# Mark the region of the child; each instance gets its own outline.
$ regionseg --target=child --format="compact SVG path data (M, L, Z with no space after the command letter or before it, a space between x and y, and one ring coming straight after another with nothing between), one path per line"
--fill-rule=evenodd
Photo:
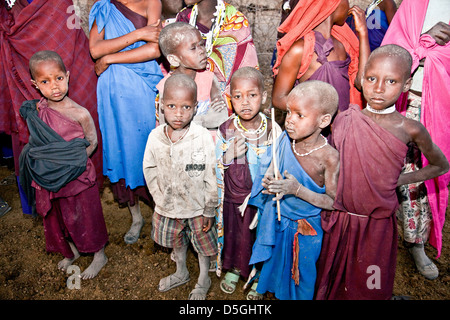
M402 92L408 91L411 84L410 74L412 59L410 53L395 44L380 47L372 52L366 65L362 81L363 94L368 104L364 111L354 106L337 116L333 125L334 144L340 153L341 168L334 207L336 211L322 213L322 226L325 231L322 250L318 264L317 299L391 299L395 273L397 247L397 224L395 214L398 204L396 193L396 187L404 184L431 179L448 171L448 162L439 148L433 143L428 132L420 122L408 119L395 111L395 103ZM429 165L413 173L401 174L405 156L410 143L416 144L428 161Z
M219 81L220 89L226 96L229 115L233 112L230 100L230 85L231 75L237 70L242 67L248 66L258 68L258 58L251 31L250 24L246 17L232 5L222 0L185 0L184 2L187 6L177 16L177 20L188 23L196 27L201 33L204 38L208 61L207 69L213 71Z
M331 85L320 81L309 81L296 86L289 95L287 101L287 115L285 123L286 130L277 141L276 154L279 170L285 176L280 180L274 179L274 165L269 163L272 159L272 151L268 150L258 177L255 179L249 204L256 206L262 211L250 264L263 263L256 292L263 294L267 291L274 292L276 298L285 300L312 299L316 275L316 263L321 249L322 233L320 213L323 208L331 211L336 190L339 167L339 155L321 134L322 130L328 126L338 107L338 94ZM275 200L280 200L280 222L277 216L277 206ZM264 172L269 166L269 169L263 178ZM274 199L270 194L278 194Z
M102 0L96 2L91 9L89 17L90 34L89 41L92 58L96 60L94 69L98 75L97 96L100 128L103 139L103 174L109 178L114 196L120 205L128 205L132 219L131 227L124 237L125 243L132 244L138 241L144 222L139 203L139 197L150 202L142 170L142 160L148 135L155 126L155 109L156 85L163 77L160 66L156 60L160 55L158 42L161 7L160 0L128 1Z
M361 93L356 89L360 87L359 81L364 65L370 52L365 19L363 10L355 6L349 10L348 0L306 0L298 3L278 30L287 33L277 42L277 60L273 69L275 76L272 97L272 105L281 110L286 110L286 103L287 95L296 84L309 80L320 80L332 84L339 93L339 110L342 111L348 108L349 102L361 104ZM360 41L345 22L349 13L355 17L355 27Z
M272 130L276 131L278 137L282 129L275 123L276 127L272 129L272 124L261 111L267 97L267 93L264 89L264 77L260 71L252 67L239 68L233 75L230 86L231 100L235 114L219 127L217 135L216 156L218 160L217 171L219 190L219 196L221 204L218 211L219 252L218 256L217 273L220 277L222 268L228 271L220 285L222 291L232 294L235 290L239 276L249 277L251 267L249 263L252 247L255 240L256 230L250 230L250 225L257 213L257 208L248 206L240 207L248 200L254 179L260 164L260 159L265 153L272 140ZM257 294L253 287L248 297L252 298Z
M199 32L195 27L183 22L176 22L167 26L161 31L159 41L160 47L163 54L167 59L174 70L163 78L157 86L159 93L158 99L162 99L164 92L164 82L173 74L186 74L196 82L198 91L197 96L198 103L197 110L193 121L198 124L210 129L215 133L219 125L225 121L228 117L228 111L216 78L213 72L206 70L207 58L203 40ZM159 121L163 123L163 118L160 114Z
M450 109L447 104L450 99L450 5L444 1L436 0L403 0L387 32L382 44L397 44L408 50L413 57L413 63L411 71L413 80L409 92L402 95L396 104L397 110L407 117L421 122L429 132L433 141L444 153L450 159L450 141L448 137L448 125L450 118ZM443 231L448 204L449 192L450 172L436 178L415 184L399 186L397 191L401 205L397 215L403 226L403 237L405 245L409 250L420 273L427 279L434 279L438 277L439 271L436 265L426 255L424 247L427 241L437 249L436 259L440 257L442 247ZM426 164L426 160L416 148L410 148L405 161L404 172L416 170Z
M195 112L197 101L196 97L197 89L195 82L185 74L177 74L168 78L165 84L165 95L161 101L162 111L165 117L166 123L159 126L150 133L145 152L143 163L143 169L148 188L155 202L152 226L152 238L158 244L165 247L173 248L176 265L176 272L160 280L158 289L163 292L188 282L190 279L186 264L186 257L189 240L198 254L200 272L197 284L188 297L193 300L204 300L211 284L211 280L208 275L210 257L217 254L217 233L214 225L215 209L218 203L216 178L214 172L215 163L214 144L212 137L208 130L192 122Z
M44 97L36 104L37 100L28 101L21 108L21 113L27 121L30 131L30 142L21 155L21 177L27 175L30 179L20 179L24 183L33 180L23 188L35 187L36 210L43 218L47 250L63 254L65 258L58 263L58 268L64 271L80 256L79 252L94 253L94 258L91 264L80 276L84 279L94 278L107 262L104 247L108 240L107 232L102 210L94 165L89 158L97 146L97 137L94 122L89 112L68 97L69 70L67 71L60 56L52 51L41 51L34 54L30 60L31 81ZM70 167L77 162L81 162L77 168ZM71 176L62 185L61 181L67 176ZM40 140L43 135L45 139L50 136L55 139ZM67 165L59 167L58 164L65 161ZM49 131L52 135L44 136Z

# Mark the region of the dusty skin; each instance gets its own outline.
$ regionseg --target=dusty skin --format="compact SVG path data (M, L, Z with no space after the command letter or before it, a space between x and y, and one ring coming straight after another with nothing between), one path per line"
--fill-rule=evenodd
M110 240L105 249L109 261L95 279L81 280L80 289L68 289L67 280L70 275L58 270L57 265L62 258L60 254L46 253L44 232L41 218L34 219L23 214L13 173L5 167L0 167L0 190L0 194L13 209L0 219L0 300L181 300L186 300L190 291L194 288L198 274L198 264L192 249L188 251L188 268L191 274L191 281L185 285L164 293L159 292L157 288L160 279L175 271L175 263L171 261L169 252L156 251L150 236L152 211L148 205L140 202L146 224L141 237L136 244L130 245L124 243L123 236L127 231L131 219L127 207L119 208L113 197L107 182L102 193L102 203ZM447 210L447 220L444 227L442 255L438 260L434 259L436 252L430 245L426 246L426 251L439 268L440 274L436 281L425 280L415 269L412 258L399 240L398 262L394 290L394 294L411 296L414 300L450 300L450 245L449 210ZM207 296L207 300L245 300L247 291L242 291L242 279L233 295L228 295L222 292L219 287L220 279L211 272L212 286ZM75 263L82 272L89 266L93 257L82 255ZM267 300L275 297L266 295Z

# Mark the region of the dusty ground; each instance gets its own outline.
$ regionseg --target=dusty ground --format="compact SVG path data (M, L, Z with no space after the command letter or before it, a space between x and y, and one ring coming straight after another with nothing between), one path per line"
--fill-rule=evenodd
M66 284L69 275L57 270L56 265L61 258L59 254L47 253L45 249L45 239L41 219L22 214L16 183L8 185L0 185L0 195L12 206L12 210L0 219L0 300L7 300L183 300L187 299L189 292L193 289L198 272L197 261L192 251L189 252L188 259L191 281L186 285L165 293L160 293L157 289L159 279L175 271L175 265L170 259L169 254L161 251L155 251L150 235L151 210L146 204L140 203L147 223L143 230L142 236L136 244L126 245L122 239L130 224L130 217L127 208L119 208L114 201L109 186L105 187L102 197L104 213L110 239L105 251L110 261L95 279L82 281L80 289L69 289ZM447 211L447 222L444 229L444 243L441 257L435 261L440 271L440 277L433 281L426 280L416 272L413 262L400 241L394 295L408 295L417 300L448 300L450 296L450 272L449 215ZM216 275L211 272L212 286L207 298L211 300L244 300L246 292L239 288L232 296L224 294L219 288L219 280ZM83 256L75 263L82 271L90 264L92 256ZM14 173L5 167L0 167L0 180L10 177ZM427 247L430 258L437 254L433 248Z

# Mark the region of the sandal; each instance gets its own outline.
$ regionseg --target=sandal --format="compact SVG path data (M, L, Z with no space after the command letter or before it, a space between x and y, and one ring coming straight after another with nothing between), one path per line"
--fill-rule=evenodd
M202 287L199 283L196 284L194 289L191 292L188 297L189 300L206 300L206 297L209 289L211 285L211 280L209 277L209 282L207 286L206 287Z
M7 213L12 209L8 204L7 202L1 199L0 200L0 217L4 216Z
M173 274L170 275L161 279L158 286L158 290L161 292L165 292L182 285L190 281L189 273L186 278L182 279L179 278Z
M229 294L230 294L234 293L238 280L239 282L240 275L235 273L235 272L231 271L227 272L224 278L220 283L220 287L223 292Z
M257 292L256 290L258 283L259 282L254 282L246 297L247 297L247 300L263 300L263 295Z

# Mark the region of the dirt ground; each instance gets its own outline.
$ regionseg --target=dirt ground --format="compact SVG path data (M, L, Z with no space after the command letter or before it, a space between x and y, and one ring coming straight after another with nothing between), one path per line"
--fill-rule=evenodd
M9 181L9 184L0 184L0 194L13 209L0 219L0 300L186 300L196 281L198 270L197 260L192 250L188 253L188 265L191 275L191 280L188 284L165 293L160 293L157 289L158 280L175 271L175 265L170 259L169 253L156 250L150 236L152 210L144 203L140 203L146 223L140 239L134 245L126 245L122 239L132 222L127 208L119 208L113 197L109 187L106 183L102 196L104 214L109 234L109 242L105 250L109 260L107 264L95 279L81 281L80 289L69 289L66 282L70 275L57 269L57 263L62 257L58 254L46 252L42 219L23 214L13 173L5 167L0 167L0 181ZM416 271L413 261L399 240L398 263L394 291L394 295L407 295L416 300L446 300L450 298L450 245L449 211L447 211L447 222L444 227L442 256L435 261L440 271L439 277L433 281L426 280ZM220 280L214 273L210 273L213 285L206 299L211 300L245 300L246 294L242 288L242 280L233 296L222 292L219 287ZM83 271L91 262L93 256L87 255L79 258L75 263ZM436 257L435 249L428 245L427 250L430 257ZM272 295L265 299L274 299Z

